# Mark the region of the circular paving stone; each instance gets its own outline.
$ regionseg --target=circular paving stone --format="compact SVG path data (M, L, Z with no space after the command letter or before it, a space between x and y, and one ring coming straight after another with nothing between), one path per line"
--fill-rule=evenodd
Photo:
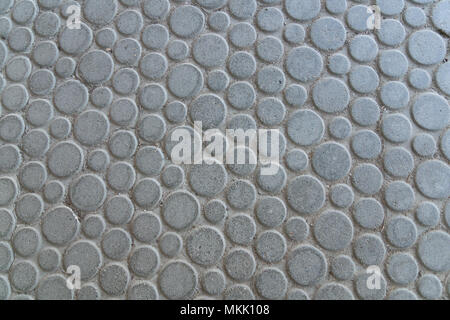
M74 80L69 80L59 86L55 89L54 100L55 107L61 112L68 115L73 115L81 112L86 106L88 102L88 96L89 96L87 88L83 84L78 81Z
M360 192L367 195L371 195L375 194L380 191L383 181L383 176L380 170L375 166L371 164L362 164L355 167L353 171L352 180L353 186Z
M105 25L112 21L116 14L118 5L116 0L109 1L107 0L101 0L97 1L91 0L87 0L84 4L83 9L84 17L90 22L97 25Z
M450 160L450 130L446 130L441 139L440 148L447 159L448 160ZM434 149L433 151L435 151ZM434 143L434 140L433 141Z
M425 93L418 96L413 104L412 109L412 114L417 124L421 127L427 130L434 131L442 129L447 126L450 121L450 107L447 100L441 96L434 93Z
M386 50L381 52L378 62L378 64L382 72L386 75L393 78L398 78L406 74L408 70L408 61L405 55L401 51L397 50Z
M332 203L336 206L340 208L346 208L350 206L353 202L354 198L354 194L351 188L348 186L344 184L337 184L333 186L332 186L330 190L330 199Z
M290 43L293 44L298 44L296 45L303 43L305 38L306 33L302 25L294 23L290 23L285 27L284 32L284 39Z
M235 280L241 282L250 279L253 275L255 271L256 266L256 262L254 257L252 253L246 249L238 248L239 249L234 249L228 253L224 260L224 265L225 269L230 277Z
M222 234L217 229L210 227L201 227L189 233L186 239L186 247L187 253L193 262L203 266L210 266L216 264L222 257L224 253L225 247L225 240Z
M372 234L363 234L354 241L353 246L353 250L356 257L362 264L367 266L376 265L380 265L383 261L385 257L386 251L385 245L379 236Z
M87 111L78 116L75 122L74 127L74 134L77 140L82 144L88 146L92 146L97 145L103 142L106 138L109 132L109 128L110 124L106 116L102 113L98 111L93 110L91 111Z
M226 289L223 296L225 300L255 300L255 297L251 289L246 285L242 285L238 284L239 285L233 285Z
M3 239L7 239L11 237L11 235L15 228L17 222L15 216L8 210L4 209L0 209L0 238Z
M5 206L9 206L16 198L18 194L18 188L15 182L12 178L6 177L1 177L0 180L0 206L4 207Z
M315 112L311 110L300 110L292 114L287 123L287 133L290 139L297 144L301 146L307 146L318 143L322 139L324 132L324 123L321 117Z
M96 300L100 300L101 295L99 289L93 284L85 284L87 285L83 285L77 294L77 300L89 300L87 301Z
M335 181L340 179L347 175L350 169L351 165L351 157L349 153L344 146L337 143L329 142L331 143L325 143L316 148L313 155L312 160L312 165L317 174L323 178L329 181Z
M78 231L79 227L79 222L77 218L71 209L67 207L61 206L53 209L44 215L42 219L41 226L42 233L47 240L53 244L61 246L67 244L74 238Z
M416 176L415 178L416 184L421 193L430 198L435 199L445 199L449 197L450 190L449 185L450 167L442 161L436 160L431 160L423 163L419 165L416 171Z
M162 292L167 298L174 300L180 299L184 299L190 297L194 292L198 285L198 277L197 273L193 267L189 264L183 261L180 260L176 261L170 262L160 271L158 278L159 285Z
M128 232L118 228L114 228L109 231L103 235L101 245L103 253L110 259L120 261L127 257L131 249L132 241L131 237Z
M450 71L450 63L446 63L441 65L438 69L436 73L436 82L441 91L448 95L450 95L450 75L449 77Z
M170 16L169 23L171 30L178 36L182 38L192 38L199 34L203 28L205 23L205 19L204 15L200 9L196 7L188 5L178 7L172 12Z
M378 46L376 42L372 37L365 35L358 35L351 40L349 47L349 52L353 59L361 63L367 63L373 60L377 57L378 51Z
M450 236L446 233L442 231L433 231L424 235L419 242L418 249L417 251L420 259L425 266L429 269L436 272L445 272L450 270L450 253L448 249L450 242Z
M94 211L101 207L105 200L106 196L106 187L104 181L99 177L95 175L90 174L86 174L81 176L73 182L70 188L70 197L73 205L78 209L84 211Z
M5 70L6 76L10 79L15 82L20 82L28 78L31 72L31 61L26 57L22 56L18 56L10 60L6 66Z
M255 202L256 198L256 190L254 186L249 182L245 180L237 180L229 186L226 192L226 197L231 206L236 209L240 210L244 210L249 208L253 206Z
M421 30L414 33L409 37L408 46L408 50L412 58L417 62L424 65L432 65L437 63L443 60L445 56L446 50L446 44L442 38L439 34L431 30Z
M39 232L35 228L31 227L24 227L16 231L11 240L12 247L17 255L24 257L29 257L35 254L39 249L41 245L42 240Z
M377 0L376 2L379 7L382 14L390 16L395 15L401 13L404 7L404 0L396 0L392 1L386 0Z
M79 29L73 29L66 27L60 32L59 37L59 44L62 50L66 53L70 55L79 55L84 52L89 48L92 43L93 39L93 33L91 29L85 24L81 22ZM90 2L93 3L93 1Z
M84 219L82 225L82 230L85 235L89 238L94 239L98 238L102 235L106 228L106 223L103 217L94 214L92 215L87 215Z
M159 240L159 248L162 253L168 257L174 257L180 253L182 247L183 241L181 237L177 234L172 232L166 232L168 233L163 234Z
M370 126L375 125L378 121L380 117L380 110L379 106L376 101L371 98L358 98L354 100L351 106L351 115L353 120L358 124L362 126Z
M307 0L300 3L300 2L293 0L287 0L285 3L285 9L289 16L296 20L305 21L312 19L318 15L321 7L321 4L319 0Z
M30 194L25 194L19 198L16 202L15 207L15 212L18 219L22 222L28 224L32 224L37 221L40 217L43 211L44 205L42 198L38 195L29 193Z
M424 26L426 22L426 17L425 13L421 8L417 7L410 7L405 10L404 15L404 19L406 23L414 28L418 28Z
M123 12L116 18L115 22L117 30L121 33L125 35L132 35L138 33L141 29L143 24L143 20L141 15L138 11L132 10L128 10Z
M74 296L73 291L67 287L66 278L58 274L53 274L55 275L50 275L40 280L38 287L36 291L36 300L73 300Z
M203 86L203 76L201 72L198 68L191 64L180 64L172 68L169 74L168 79L168 87L171 92L176 96L180 98L187 98L195 96L200 90Z
M368 23L369 19L372 14L372 10L368 7L364 5L357 5L352 7L348 10L346 20L349 27L355 31L359 33L365 31L370 28Z
M376 199L370 198L361 198L355 205L353 211L353 216L356 222L362 227L368 229L376 229L380 227L383 223L384 219L384 210L382 206Z
M206 130L219 127L225 119L226 113L226 108L225 103L219 96L211 94L206 94L198 97L194 100L190 106L190 114L191 118L194 122L199 120L202 124L202 128Z
M7 144L0 147L0 172L13 172L18 169L22 162L22 156L18 147L14 145L10 144Z
M355 264L350 257L344 255L340 255L331 261L331 273L339 280L348 280L352 278L354 274L356 268Z
M341 284L335 283L330 283L325 285L318 289L315 296L315 300L354 300L354 297L352 293L348 288Z
M63 263L66 270L72 265L76 265L80 268L81 274L81 280L87 280L93 278L97 273L102 263L102 257L101 253L99 249L94 243L87 241L82 241L76 242L66 249L63 259Z
M168 225L176 230L181 230L186 228L193 224L199 215L200 207L198 200L191 194L185 191L177 191L172 193L165 199L162 210L162 214L165 221Z
M95 50L88 53L81 57L78 67L78 71L81 77L87 82L91 84L97 85L109 80L113 74L114 64L112 58L106 53L99 50Z
M2 242L4 241L0 242L0 268L1 272L8 271L14 259L14 254L10 244L7 242Z
M402 181L394 181L389 184L386 188L384 192L384 197L387 204L392 210L399 211L406 211L410 209L413 205L415 200L415 195L414 191L410 185Z
M113 51L114 56L119 63L130 66L136 66L141 56L142 49L140 44L137 40L129 38L125 38L120 40L116 42L114 46ZM144 69L149 61L151 56L142 62L145 64L142 67L142 72L152 72L147 69ZM155 59L156 61L157 55Z
M376 90L379 84L379 77L375 70L371 67L367 66L358 66L353 69L350 72L349 78L350 84L355 91L362 94L367 94L372 92Z
M326 259L323 253L315 247L308 245L303 245L294 249L289 255L287 259L287 270L292 279L298 284L304 286L311 286L323 279L327 272L327 264Z
M346 31L344 25L337 19L330 17L325 17L317 20L311 25L310 35L311 39L315 46L322 50L327 51L334 51L340 48L344 45L346 38Z
M417 278L418 272L418 265L416 261L413 256L407 253L397 253L391 256L387 262L387 272L390 278L396 283L402 285L406 285L412 282Z
M135 281L135 282L129 289L127 295L128 300L158 300L159 296L158 292L156 288L151 282L147 281Z
M260 234L256 240L255 248L258 255L261 259L269 263L273 263L278 262L283 258L286 252L286 248L287 246L285 238L277 231L265 231Z
M436 226L439 222L440 218L440 214L439 209L434 203L430 202L422 202L416 209L416 218L420 223L421 224L425 226L432 227Z
M301 46L303 47L298 47L291 50L288 55L285 62L285 68L289 75L295 79L302 82L308 82L314 80L319 77L322 71L323 67L323 63L321 55L314 49L306 46Z
M352 126L350 122L347 118L341 117L335 117L329 124L328 128L330 135L334 137L335 139L342 140L348 138L350 135L352 130Z
M306 239L309 234L309 226L305 219L301 217L291 217L286 223L284 228L287 236L292 240L295 241L300 242Z
M323 248L333 251L339 251L344 249L349 246L353 237L353 225L350 219L344 214L338 211L326 211L319 216L315 222L314 227L314 235L316 239Z
M381 87L380 94L380 99L384 105L391 109L400 109L406 107L409 101L410 97L409 92L407 88L403 83L397 81L393 81L385 84Z
M203 35L199 38L193 43L192 52L194 59L202 66L207 68L216 67L224 64L226 59L228 55L228 45L224 38L216 34L211 33Z
M377 30L377 34L379 41L388 46L394 47L400 45L404 41L406 34L405 28L398 20L394 19L385 19L381 21L381 27Z
M259 42L256 48L256 50L258 57L267 62L276 62L280 60L284 52L284 48L282 42L278 39L272 36L268 36Z
M410 85L414 88L418 90L424 90L430 87L432 80L431 76L430 75L426 70L417 68L410 71L408 80Z
M18 179L22 187L30 191L35 192L39 191L43 187L46 180L48 176L46 168L41 162L32 161L25 164L19 171Z
M279 198L273 197L265 197L257 202L255 209L255 213L257 218L259 222L265 226L265 227L274 228L280 225L284 220L286 216L286 212L287 210L285 204Z
M296 212L304 214L311 214L316 212L324 205L325 199L325 189L321 182L317 179L309 175L304 175L295 178L288 183L286 196L289 204Z
M28 108L26 117L28 122L32 125L36 127L40 127L45 125L53 118L54 114L53 107L49 101L41 99L31 101Z
M329 58L328 63L328 67L331 72L335 74L340 75L347 74L350 70L351 65L350 61L347 57L342 54L334 54Z
M419 279L418 284L418 290L421 296L429 300L435 299L439 299L441 297L443 289L442 286L441 282L437 276L433 274L426 274Z
M146 178L137 182L133 190L133 199L137 205L143 208L149 209L154 207L160 200L162 195L162 191L159 182L152 178Z
M263 298L270 299L279 299L283 298L287 290L287 280L285 275L279 270L275 268L267 268L256 275L255 285L258 292Z
M432 21L436 28L440 29L448 35L450 34L450 26L448 20L446 17L450 9L450 5L449 1L445 0L435 4L437 5L433 8L432 15Z
M157 239L161 232L162 226L160 218L154 214L150 212L144 212L136 216L133 221L131 227L131 231L134 237L141 242L150 243L156 239Z
M117 36L116 31L110 28L104 28L100 30L99 30L96 35L95 40L98 45L103 48L112 48L117 39Z
M351 142L351 146L353 151L359 158L364 159L373 159L378 157L381 152L382 148L381 140L377 134L372 131L368 130L361 130L354 135Z
M118 263L110 263L104 266L103 266L99 273L99 283L101 287L108 295L115 296L119 296L125 293L128 286L130 280L130 276L129 272L122 264Z
M417 236L417 228L413 221L407 217L401 216L396 216L391 219L387 224L386 229L386 236L389 242L396 247L401 248L407 248L411 246L415 243Z
M218 194L223 191L226 185L227 181L227 174L225 168L222 164L217 163L209 164L204 163L200 165L194 165L190 171L189 176L189 182L193 190L198 194L202 196L208 197L212 197Z
M49 272L54 271L59 267L61 260L61 256L60 252L56 249L54 248L48 247L41 250L38 257L38 263L40 268L45 271Z
M400 114L393 114L384 118L381 125L381 129L385 138L394 143L398 143L407 141L411 135L412 128L409 120L404 115Z
M288 153L286 155L285 160L287 167L291 170L295 172L299 172L305 170L308 165L309 161L308 156L303 150L299 149L293 149Z

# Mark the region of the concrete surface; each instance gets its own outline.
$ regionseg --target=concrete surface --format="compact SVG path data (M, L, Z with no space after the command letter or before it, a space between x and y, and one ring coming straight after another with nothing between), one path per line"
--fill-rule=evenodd
M450 26L450 0L408 0L83 0L0 0L0 299L450 299L450 128L450 63L448 57ZM263 176L260 165L175 165L170 161L170 132L181 126L193 127L193 121L202 121L205 128L277 128L283 135L280 145L281 166L275 176ZM379 5L382 29L370 29L368 5ZM81 288L72 290L65 284L74 265L80 268ZM367 287L374 265L381 269L377 288ZM67 8L80 3L81 20L78 28L72 29L77 13Z

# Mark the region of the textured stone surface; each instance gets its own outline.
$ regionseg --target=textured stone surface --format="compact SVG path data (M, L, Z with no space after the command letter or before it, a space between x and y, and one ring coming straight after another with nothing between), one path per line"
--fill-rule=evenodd
M450 123L449 0L281 0L81 0L4 0L0 2L0 234L0 299L238 299L393 299L450 299L450 201ZM276 175L262 175L263 164L226 164L214 163L189 165L173 163L171 133L177 128L187 128L192 136L199 139L192 122L201 121L204 129L279 129L282 134ZM65 285L69 266L80 266L82 289L72 290ZM381 30L370 29L368 3L378 5L382 16ZM81 28L69 28L68 4L81 5ZM376 265L381 269L380 289L369 289L367 268ZM259 158L252 150L241 146L251 158Z

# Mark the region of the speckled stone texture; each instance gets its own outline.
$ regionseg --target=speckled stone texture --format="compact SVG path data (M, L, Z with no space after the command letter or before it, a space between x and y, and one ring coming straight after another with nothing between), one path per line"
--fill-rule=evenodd
M450 299L450 241L450 65L448 61L450 26L450 0L0 0L0 299ZM171 161L171 132L184 127L198 140L193 121L201 121L204 129L279 129L282 135L279 146L280 164L275 175L263 175L261 164L176 164ZM81 288L72 290L65 284L71 265L80 267ZM381 14L381 29L370 29L368 5L377 5ZM378 288L369 288L367 268L377 266L382 270ZM79 28L71 29L75 20L70 5L80 6ZM248 157L258 157L247 147Z

